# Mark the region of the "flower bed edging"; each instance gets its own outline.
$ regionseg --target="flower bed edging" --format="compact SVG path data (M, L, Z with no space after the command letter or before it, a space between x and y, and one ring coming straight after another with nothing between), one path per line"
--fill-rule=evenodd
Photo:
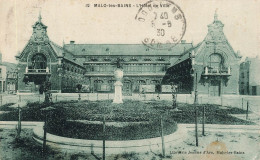
M47 133L47 145L56 150L62 151L65 152L75 152L94 153L101 154L103 145L102 140L91 140L77 139L62 137ZM157 151L161 151L162 147L161 145L162 141L161 142L161 137L158 137L154 138L137 140L117 141L106 141L106 153L109 154L118 154L126 152L131 152L142 153L151 151L155 152ZM175 145L185 138L187 131L188 130L184 127L179 127L179 125L177 131L169 135L165 136L164 135L165 147L167 148L171 148L169 147ZM33 135L33 139L37 142L41 144L43 143L43 125L37 125L33 130L34 134Z

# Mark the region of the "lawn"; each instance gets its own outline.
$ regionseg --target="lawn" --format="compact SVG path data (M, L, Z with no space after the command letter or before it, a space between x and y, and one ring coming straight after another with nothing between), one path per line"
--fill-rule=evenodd
M157 101L145 102L125 100L124 104L114 104L110 101L99 101L95 102L87 101L72 101L52 103L51 106L56 109L48 114L48 119L50 119L49 124L53 123L53 128L55 124L59 123L74 130L74 128L81 129L83 128L81 123L73 124L76 120L81 120L102 121L104 115L105 115L107 124L112 121L121 122L149 122L155 126L151 125L146 129L142 126L136 126L146 131L155 130L158 134L159 128L159 118L162 114L164 118L164 127L175 122L180 123L194 123L194 117L195 109L193 105L185 104L178 104L178 113L170 109L172 102L170 101ZM41 146L37 146L35 142L32 139L32 131L28 129L23 129L20 140L15 139L16 131L14 130L6 130L0 129L0 137L1 141L0 154L0 159L41 159ZM245 114L247 111L237 108L223 107L216 105L197 105L199 121L201 123L202 111L203 107L205 107L207 124L254 124L254 123L238 119L229 115L230 114ZM30 103L22 109L22 121L44 121L44 115L40 109L46 107L46 105L42 103ZM80 158L87 159L94 159L99 158L103 155L95 155L62 153L50 150L48 154L48 159L76 159ZM160 159L160 153L156 154L149 152L144 154L132 153L125 153L118 155L111 155L106 158L113 157L110 159ZM203 138L203 142L210 142L213 140L221 140L234 146L233 150L235 150L238 143L230 142L230 136L237 141L240 141L242 136L246 136L247 135L233 134L228 133L219 138L219 135L209 134ZM10 111L0 114L0 120L16 121L18 118L18 113L16 108L11 108L11 104L0 107L0 111ZM172 151L178 151L185 147L187 151L192 151L195 149L194 144L194 133L189 133L188 139L181 144L171 149L167 150L169 156L177 156L168 152ZM131 135L136 134L140 137L140 134L127 132L132 127L130 124L130 128L123 130L121 135ZM103 125L96 125L95 127L88 130L101 130ZM202 150L208 144L204 144L199 148ZM250 137L242 141L244 142L251 141ZM66 126L70 123L61 123L68 120L72 125ZM183 155L179 155L186 159L191 159ZM175 128L167 127L170 130ZM154 129L148 128L156 126ZM70 134L75 136L75 132ZM80 135L83 139L85 135ZM69 131L68 128L64 130ZM110 136L108 133L107 138ZM201 145L202 140L200 140Z
M129 122L133 122L148 121L153 120L161 115L166 115L171 116L172 119L178 123L194 123L195 111L194 105L188 104L178 104L178 112L173 111L171 108L172 101L154 101L146 102L129 100L125 100L123 104L113 104L112 101L105 100L103 101L95 101L97 102L89 101L66 101L54 103L50 105L56 109L48 114L51 119L70 120L81 120L102 121L105 114L106 118L106 121ZM231 116L228 114L245 114L246 111L238 108L224 107L217 105L204 104L206 105L200 105L197 106L199 120L202 116L202 110L204 106L205 108L206 123L211 124L232 124L236 125L249 124L253 124L255 123L242 120ZM22 108L22 121L44 121L44 115L41 109L47 106L42 103L34 102L36 103L29 103L26 107ZM9 113L0 114L0 121L14 121L18 120L18 110L14 108L10 108L6 105L3 110L0 106L0 111L10 111Z
M33 134L32 129L24 129L22 130L20 138L16 138L16 131L13 129L0 129L0 138L1 142L0 153L0 159L3 160L47 160L66 159L75 160L80 156L85 159L87 159L92 155L84 155L71 153L66 154L56 151L49 149L47 149L47 158L42 157L42 146L37 144L32 138Z
M160 118L162 115L163 119L164 129L164 134L167 135L172 133L177 130L176 123L194 123L195 111L194 105L186 104L178 104L178 113L171 108L172 101L152 101L148 102L125 100L123 104L113 104L112 101L105 100L103 101L68 101L53 103L50 105L55 109L47 114L48 124L48 132L58 135L66 137L85 139L92 139L101 140L103 137L102 130L103 128L102 123L90 124L80 122L77 120L90 121L103 121L104 116L108 125L111 122L118 122L130 123L124 127L109 125L106 126L106 139L111 140L123 140L138 139L158 137L160 136ZM243 120L230 116L230 114L245 114L247 111L236 108L223 107L216 105L197 105L198 115L198 122L201 123L203 106L205 109L205 124L231 124L236 125L253 124L255 123ZM22 121L44 121L45 115L41 109L47 106L43 103L34 102L36 103L28 103L28 105L22 109ZM0 120L16 121L18 118L18 110L13 108L8 108L8 106L4 106L4 109L11 112L0 114ZM140 123L138 124L132 122L134 122Z

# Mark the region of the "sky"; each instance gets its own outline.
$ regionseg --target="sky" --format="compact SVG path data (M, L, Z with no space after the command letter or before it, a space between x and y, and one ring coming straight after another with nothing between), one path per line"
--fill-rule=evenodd
M17 0L0 0L0 16L1 20L0 27L0 51L2 54L3 61L12 62L16 62L15 55L22 51L32 34L32 26L38 19L39 13L41 11L42 21L47 27L47 34L51 40L60 45L64 42L68 43L73 39L75 43L98 44L136 44L140 44L147 29L137 21L136 22L135 17L139 9L138 7L122 8L97 8L92 5L97 4L130 4L134 5L147 3L147 0L80 0L25 0L21 1ZM174 3L178 5L183 12L186 19L186 31L182 39L196 44L204 40L208 30L207 26L213 22L216 9L217 9L218 18L224 25L224 32L228 40L236 53L239 50L242 56L254 57L260 54L260 12L260 0L174 0ZM86 7L89 3L91 7Z

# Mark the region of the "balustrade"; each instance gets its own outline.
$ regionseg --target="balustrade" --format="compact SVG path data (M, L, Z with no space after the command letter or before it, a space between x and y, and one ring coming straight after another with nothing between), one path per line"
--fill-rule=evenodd
M203 76L204 75L220 75L218 74L230 75L231 73L231 71L230 66L227 68L222 68L224 69L217 68L213 68L205 67L204 72Z
M47 67L44 69L30 69L27 67L26 66L25 72L28 73L49 73L50 71L48 67Z

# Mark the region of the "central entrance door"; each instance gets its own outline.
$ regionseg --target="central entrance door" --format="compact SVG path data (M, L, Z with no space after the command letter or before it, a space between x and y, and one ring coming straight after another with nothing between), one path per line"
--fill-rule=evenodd
M252 95L257 95L256 91L257 93L256 89L256 86L252 86Z
M131 81L125 81L124 80L123 85L122 89L123 87L122 91L123 95L127 96L131 96L132 94L132 86Z
M221 84L219 80L212 80L210 84L209 91L210 96L220 96L220 91L221 89L220 84Z

